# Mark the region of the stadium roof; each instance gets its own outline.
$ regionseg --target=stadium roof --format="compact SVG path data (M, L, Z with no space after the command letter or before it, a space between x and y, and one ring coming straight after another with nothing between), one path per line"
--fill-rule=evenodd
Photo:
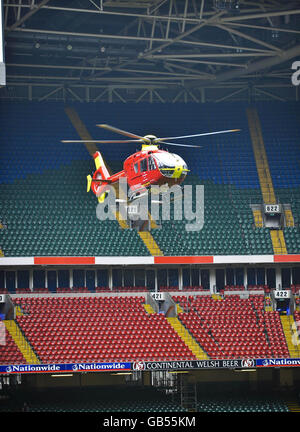
M195 102L266 98L283 100L298 99L298 87L291 85L292 62L300 58L300 4L298 0L115 0L3 0L3 18L5 29L5 55L7 71L7 87L0 90L1 98L44 100L49 99L71 99L80 101L127 102L153 101L162 102L191 101Z

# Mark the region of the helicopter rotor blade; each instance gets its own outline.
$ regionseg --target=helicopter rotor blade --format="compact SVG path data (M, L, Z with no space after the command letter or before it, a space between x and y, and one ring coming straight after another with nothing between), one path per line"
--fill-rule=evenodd
M173 143L162 141L161 144L171 145L176 146L187 147L202 148L202 146L194 145L183 144Z
M154 141L157 142L172 139L176 139L189 138L203 136L219 134L225 133L229 133L233 132L240 131L240 129L235 129L231 130L226 130L211 132L204 133L198 134L189 135L173 137L158 138Z
M145 142L146 141L150 142L150 140L148 140L145 138L136 134L126 131L123 130L107 124L97 124L96 126L103 128L110 131L124 135L128 137L137 139L141 139Z
M65 143L100 143L104 144L113 143L140 143L145 141L139 140L63 140L60 142Z

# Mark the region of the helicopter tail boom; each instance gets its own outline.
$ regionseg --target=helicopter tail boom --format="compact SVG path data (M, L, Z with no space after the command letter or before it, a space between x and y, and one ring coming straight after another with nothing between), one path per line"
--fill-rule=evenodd
M106 193L107 185L111 182L107 181L110 175L101 154L98 150L93 156L96 168L96 170L94 173L93 178L89 175L87 178L87 193L91 188L93 192L98 198L98 202L103 202Z
M97 152L95 152L93 156L97 172L100 174L102 179L106 179L110 177L110 175L104 162L101 154L98 150Z

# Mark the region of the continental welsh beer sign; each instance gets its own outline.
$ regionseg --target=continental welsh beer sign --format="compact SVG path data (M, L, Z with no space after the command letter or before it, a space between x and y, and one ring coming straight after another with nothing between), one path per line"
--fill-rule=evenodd
M138 371L153 371L170 370L174 371L179 370L207 369L235 369L247 367L255 367L255 361L250 359L243 360L208 360L186 361L176 361L154 362L144 362L142 361L133 363L133 370Z

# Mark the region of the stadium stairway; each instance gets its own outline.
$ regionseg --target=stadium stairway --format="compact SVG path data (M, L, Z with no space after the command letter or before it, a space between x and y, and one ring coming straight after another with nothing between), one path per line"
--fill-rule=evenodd
M274 252L275 255L282 254L287 254L287 249L285 240L284 235L282 230L271 230L270 233L272 241Z
M222 300L222 298L220 294L212 294L212 298L215 300Z
M195 340L189 332L181 323L176 317L168 317L167 319L171 325L178 334L180 337L190 349L197 358L199 360L206 360L210 358L207 355L204 350L202 350L198 343Z
M262 214L261 210L253 210L253 214L255 225L258 228L262 228L263 226L263 221Z
M247 109L247 114L250 133L252 141L253 148L260 184L263 199L265 203L274 204L276 203L276 199L267 159L266 151L265 151L263 139L259 120L257 112L255 109L251 109Z
M65 112L76 130L81 139L84 140L90 141L93 139L92 138L83 122L82 121L79 116L75 109L69 107L65 107ZM95 143L91 143L85 142L84 144L86 148L91 156L97 151L98 151L97 147Z
M273 311L272 304L271 300L270 295L266 295L264 303L265 307L264 305L264 310L267 312L271 312Z
M285 336L288 348L290 355L291 358L300 358L300 346L299 337L297 333L297 331L295 331L296 327L295 321L292 315L281 315L280 318L282 326Z
M150 232L146 231L140 231L142 232L138 232L138 233L140 237L143 241L145 245L153 257L154 256L162 256L163 254L159 247L157 243L152 236Z
M150 304L144 304L144 308L145 310L148 314L152 314L155 313L155 312Z
M285 216L286 226L289 227L294 227L295 225L295 223L292 211L291 209L285 209L284 214L285 212Z
M298 401L294 400L290 400L286 401L286 404L288 408L289 412L296 412L300 413L300 406Z
M0 257L4 257L4 254L1 248L0 249ZM0 222L0 230L4 229L4 225Z
M38 358L23 334L16 322L12 320L5 320L4 322L7 330L16 344L20 351L24 357L27 363L32 364L39 364L40 362Z
M247 112L248 122L252 143L259 179L263 200L265 204L276 204L277 202L274 189L266 152L259 118L256 110L248 107ZM270 232L274 253L275 255L282 254L288 254L283 232L282 230L271 230ZM254 215L255 225L258 227L262 226L262 219L261 215L255 214ZM292 220L289 214L289 221Z

